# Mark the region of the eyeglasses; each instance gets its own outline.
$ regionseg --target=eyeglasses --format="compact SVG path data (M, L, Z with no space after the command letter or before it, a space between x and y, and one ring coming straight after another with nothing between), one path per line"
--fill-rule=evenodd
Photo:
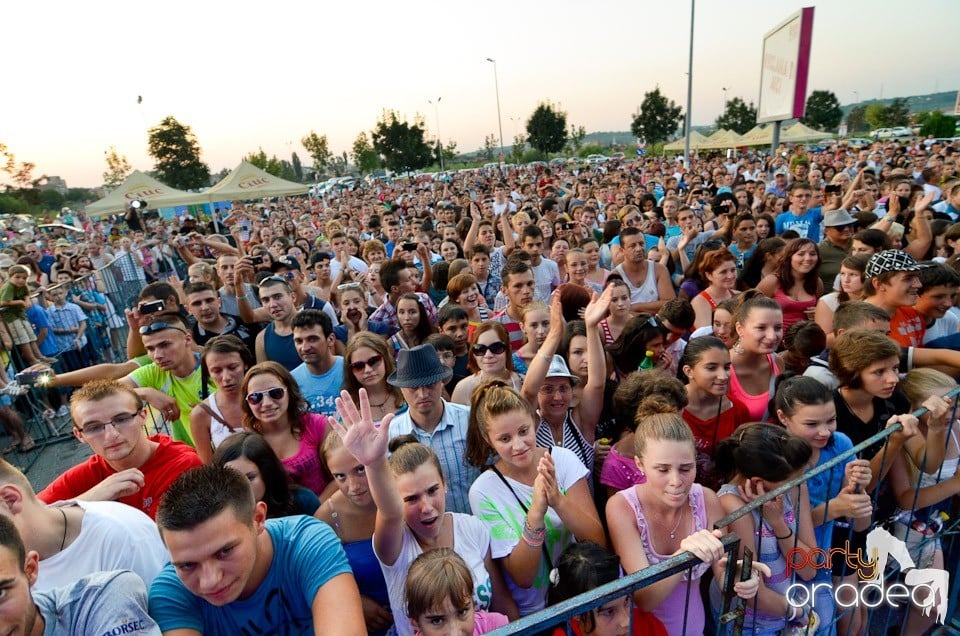
M362 284L358 282L349 282L337 286L337 291L342 292L352 290L362 290Z
M186 334L186 330L176 325L161 321L156 321L147 325L140 327L139 332L140 335L147 335L154 334L167 329L172 329L180 332Z
M561 396L564 396L572 392L570 386L560 386L556 387L548 386L543 386L539 389L539 393L547 396L557 394Z
M353 361L349 364L351 369L356 372L360 372L368 367L372 370L374 369L383 362L383 357L380 355L375 355L364 361L358 360Z
M132 413L119 415L110 421L105 423L98 423L88 424L82 427L77 427L78 431L86 437L94 438L104 435L107 427L112 426L118 433L128 427L134 422L141 411Z
M287 389L284 387L273 387L264 391L258 391L249 393L246 397L246 401L252 406L261 404L265 396L269 396L274 401L279 401L286 395Z
M477 344L473 345L472 350L475 357L484 357L488 351L495 355L500 355L506 351L506 345L501 342L495 342L489 345Z

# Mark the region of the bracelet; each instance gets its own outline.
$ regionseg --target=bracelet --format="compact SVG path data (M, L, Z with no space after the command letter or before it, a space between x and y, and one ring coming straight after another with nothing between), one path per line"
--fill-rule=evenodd
M522 535L522 539L525 544L535 549L540 548L543 544L543 538L537 539L532 539L527 536L526 531Z
M545 527L543 526L536 528L531 527L525 518L523 527L522 536L525 542L532 547L538 547L543 543L545 535Z
M784 540L788 539L794 535L792 528L788 528L788 534L782 537L775 535L774 535L777 540Z

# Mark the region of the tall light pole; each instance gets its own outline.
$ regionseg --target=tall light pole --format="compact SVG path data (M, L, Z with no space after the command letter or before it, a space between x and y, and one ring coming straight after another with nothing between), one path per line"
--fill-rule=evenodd
M694 28L695 0L691 0L690 38L688 68L687 103L685 121L685 141L684 148L686 167L688 170L691 165L690 149L691 129L692 87L692 68L693 62Z
M495 79L495 86L497 106L498 123L500 144L500 163L503 163L504 159L504 153L501 112L499 98L499 85L498 80L496 60L488 57L486 60L493 64Z
M443 97L439 97L434 101L428 99L428 103L434 106L436 123L437 139L438 152L439 158L440 170L444 172L443 149L440 133L439 120L439 104L442 98Z

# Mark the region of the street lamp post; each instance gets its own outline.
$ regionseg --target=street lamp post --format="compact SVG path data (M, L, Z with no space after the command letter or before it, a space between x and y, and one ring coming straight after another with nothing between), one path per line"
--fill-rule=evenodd
M443 149L440 133L439 120L439 104L442 98L443 97L439 97L434 101L428 99L428 103L434 106L436 123L437 142L440 170L444 172Z
M727 94L728 88L726 87L722 87L723 97L723 106L724 110L726 109L727 101Z
M504 160L504 148L503 143L502 122L499 98L499 87L497 69L496 60L488 57L486 60L493 64L495 79L495 85L499 133L500 147L500 163L502 164Z
M695 0L691 0L690 37L687 80L687 100L685 122L685 139L684 148L686 167L688 170L691 165L690 149L692 124L691 120L692 98L692 71L693 61L694 29Z

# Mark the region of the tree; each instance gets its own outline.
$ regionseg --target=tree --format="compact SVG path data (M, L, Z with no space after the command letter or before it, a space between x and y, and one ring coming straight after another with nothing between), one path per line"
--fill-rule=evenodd
M869 130L869 125L866 119L866 106L858 105L851 108L847 115L846 122L847 124L848 134L851 134L859 132L864 132Z
M296 152L292 152L291 163L294 174L296 181L301 182L303 181L303 174L302 165L300 160Z
M425 128L421 119L412 123L401 121L396 111L384 111L371 135L373 148L383 157L387 167L396 172L406 172L420 169L430 165L432 158L432 150L425 140Z
M587 132L583 126L575 126L571 124L568 136L570 144L574 154L577 153L582 146Z
M732 130L741 135L747 132L756 125L757 110L753 102L748 104L739 97L735 97L726 103L724 112L717 118L715 124L718 129L725 129Z
M380 158L378 154L371 145L365 132L360 132L354 141L352 145L351 157L358 170L363 174L367 174L377 170L380 166Z
M330 168L334 175L338 177L345 176L348 172L348 157L346 152L343 152L342 155L333 156L329 164Z
M325 173L332 159L332 154L329 149L328 142L326 135L318 135L312 129L309 134L301 139L301 143L313 160L313 167L319 173Z
M835 131L844 117L838 98L832 91L816 90L811 93L806 102L805 114L801 122L817 130L824 131Z
M107 188L114 188L120 185L131 172L132 168L125 155L119 155L114 145L110 147L105 153L105 159L107 166L107 170L103 174L104 186Z
M494 160L498 146L497 139L495 135L491 133L485 137L484 144L482 152L482 156L489 162Z
M923 136L932 136L936 138L943 137L950 137L954 136L956 128L957 118L940 112L933 112L928 115L922 124L920 134Z
M682 118L682 108L662 95L658 85L654 90L646 93L638 111L633 117L631 125L631 134L642 139L649 144L655 144L666 140L675 133Z
M547 101L539 104L529 119L526 126L527 140L530 145L542 153L556 153L563 149L567 141L566 119L567 113L560 110Z
M201 159L201 148L191 128L178 122L174 117L169 116L148 131L148 154L156 160L155 171L159 180L174 188L183 189L195 189L208 186L210 177L209 167Z
M512 149L510 154L510 158L513 163L521 163L527 143L527 137L522 132L514 136Z
M275 156L268 158L264 150L260 147L257 152L248 154L245 158L246 161L274 176L281 176L283 169L282 162Z
M909 104L907 98L895 98L886 106L886 115L889 126L909 126Z
M872 128L876 129L877 128L888 127L887 118L887 108L881 103L873 103L866 107L865 114L865 118Z
M442 152L444 160L448 165L451 162L456 159L457 155L456 149L458 144L453 140L449 140L447 144L443 147Z

